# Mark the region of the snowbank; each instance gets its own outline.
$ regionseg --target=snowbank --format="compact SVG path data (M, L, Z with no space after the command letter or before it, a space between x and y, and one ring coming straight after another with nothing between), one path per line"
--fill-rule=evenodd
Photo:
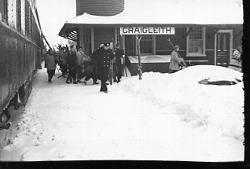
M120 83L108 86L110 93L99 93L100 85L92 85L89 81L87 86L80 84L66 84L64 79L54 78L51 84L47 83L46 69L39 71L36 78L31 95L22 118L18 124L13 127L13 137L10 144L3 149L0 154L0 159L9 161L16 160L32 161L55 160L173 160L196 161L243 161L244 157L243 136L243 83L237 81L237 85L224 86L204 85L197 82L207 77L215 80L229 80L242 79L242 74L229 69L215 66L193 66L173 74L149 73L144 73L141 81L136 77L123 78Z
M152 101L152 103L159 106L166 115L177 115L184 121L194 127L202 127L211 128L216 131L220 131L221 134L226 136L235 138L241 142L243 141L243 125L244 121L243 108L244 99L243 82L238 82L236 79L240 79L242 81L242 73L223 67L206 65L202 65L198 66L192 66L173 74L149 73L144 73L142 81L138 81L136 76L127 80L119 86L148 100ZM238 84L229 86L204 85L198 83L200 80L208 78L213 81L222 80L234 81Z

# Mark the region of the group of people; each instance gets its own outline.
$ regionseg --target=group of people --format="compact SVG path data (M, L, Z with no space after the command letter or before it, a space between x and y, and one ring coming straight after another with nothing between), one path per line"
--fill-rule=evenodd
M101 44L93 53L91 57L85 54L81 46L77 47L71 44L69 48L67 46L63 47L59 46L59 51L57 55L54 54L50 48L46 54L45 61L45 65L47 69L48 77L48 82L52 82L52 79L55 74L56 66L58 64L62 73L61 76L66 78L66 83L72 83L76 84L82 82L81 80L85 77L83 83L86 84L89 79L93 78L93 84L98 84L97 80L99 79L101 82L101 86L100 91L107 93L108 91L107 87L109 78L113 78L114 82L120 83L122 77L124 56L124 51L121 49L119 44L116 44L114 50L110 43Z

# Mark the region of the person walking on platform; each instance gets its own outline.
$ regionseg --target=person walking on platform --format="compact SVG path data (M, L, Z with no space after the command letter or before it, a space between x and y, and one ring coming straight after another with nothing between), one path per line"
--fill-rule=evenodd
M66 77L67 71L66 56L67 58L68 53L68 49L65 47L61 47L59 53L60 51L59 56L59 63L60 69L62 73L61 77L62 75L62 77Z
M169 73L173 73L179 71L181 68L181 66L185 66L186 65L183 59L184 58L181 58L178 52L180 48L179 45L175 45L174 48L173 52L172 50L171 56L169 68Z
M76 54L77 58L76 72L77 78L77 82L81 82L80 81L82 77L83 71L82 73L83 67L84 55L85 55L82 49L82 47L78 47L78 50Z
M101 86L100 91L103 92L107 93L108 91L106 82L108 79L110 68L110 63L114 56L112 52L110 52L109 48L109 44L105 44L104 47L105 48L100 48L99 54L97 62L98 68L98 75L101 81Z
M120 50L120 44L116 44L116 47L114 53L115 53L115 57L114 72L115 72L114 75L115 75L114 77L114 81L118 83L120 82L122 75L123 69L122 65L124 52L121 48Z
M51 49L49 49L47 53L45 58L45 62L47 70L48 76L48 82L52 82L52 79L55 74L56 65L57 63L56 58L52 53Z
M76 79L76 67L77 63L76 50L74 46L75 45L71 45L70 47L69 54L68 54L66 59L68 70L69 73L67 78L66 83L69 83L67 84L74 82L72 83L77 84Z
M84 76L85 78L83 83L86 85L88 80L91 78L93 79L93 84L96 84L96 80L95 76L94 67L93 60L92 62L93 59L88 56L84 54L83 59L83 70L84 70L82 75L82 79Z
M83 77L85 77L84 82L82 82L86 85L88 80L92 78L93 80L93 84L97 84L97 83L95 80L96 75L95 77L94 67L93 63L90 61L85 61L84 64L84 68Z
M98 68L98 59L100 55L100 50L101 52L104 48L104 44L100 44L100 45L93 53L91 57L91 61L93 66L93 84L98 84L97 79L100 79L98 73L99 73Z

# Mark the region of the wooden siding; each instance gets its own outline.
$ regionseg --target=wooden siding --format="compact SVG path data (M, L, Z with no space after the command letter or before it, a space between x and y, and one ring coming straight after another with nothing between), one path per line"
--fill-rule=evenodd
M156 43L155 48L155 55L170 55L173 49L169 42L167 40L168 37L170 37L173 44L177 44L181 47L179 52L181 56L185 59L188 65L192 65L207 64L214 65L215 59L215 36L218 30L232 30L233 34L233 49L236 49L240 45L242 45L241 39L242 39L242 25L231 25L227 26L221 25L207 25L205 30L205 56L186 56L186 48L187 42L186 37L187 39L186 27L176 27L175 31L175 35L157 35L155 39ZM101 42L102 43L110 42L115 40L115 27L111 28L103 27L94 28L94 46L95 50ZM136 56L136 43L135 36L129 35L131 36L125 36L125 56Z
M115 36L115 28L94 28L94 49L97 49L101 43L105 43L114 42Z
M234 28L233 35L233 49L237 49L238 46L242 46L242 42L243 32L243 27L236 27L238 28Z
M128 56L135 56L136 54L136 40L135 36L125 36L125 55Z

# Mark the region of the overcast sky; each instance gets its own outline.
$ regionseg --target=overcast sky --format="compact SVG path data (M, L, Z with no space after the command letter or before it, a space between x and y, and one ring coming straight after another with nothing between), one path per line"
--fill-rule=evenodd
M63 25L66 21L71 19L76 16L76 6L75 8L76 1L74 0L37 0L37 7L39 14L42 30L45 36L51 45L56 45L57 43L61 44L61 40L63 43L64 38L60 38L60 36L58 36L58 34Z

